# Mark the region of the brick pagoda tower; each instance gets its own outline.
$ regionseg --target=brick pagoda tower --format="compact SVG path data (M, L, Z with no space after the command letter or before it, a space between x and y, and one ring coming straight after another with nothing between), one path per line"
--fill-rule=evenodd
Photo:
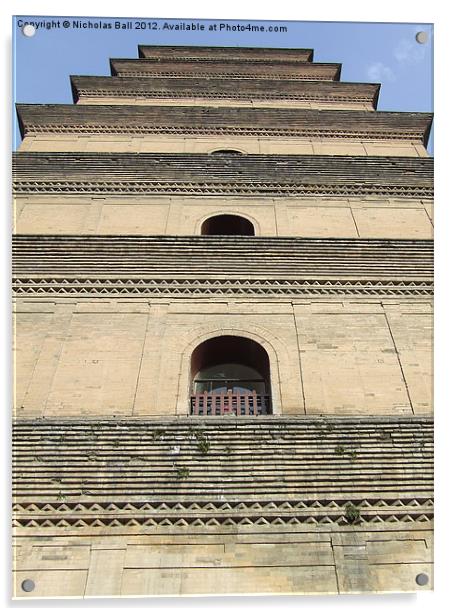
M431 329L432 323L432 160L425 149L432 117L425 113L376 112L379 85L340 82L340 64L314 63L312 50L140 46L138 59L111 59L111 77L71 76L74 105L17 105L23 141L14 159L15 222L14 279L16 318L14 534L15 595L24 597L236 593L345 593L412 590L431 587L432 477Z

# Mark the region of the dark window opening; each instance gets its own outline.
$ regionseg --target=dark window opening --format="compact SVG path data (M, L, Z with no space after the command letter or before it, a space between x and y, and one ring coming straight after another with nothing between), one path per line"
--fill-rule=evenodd
M207 416L232 415L253 416L271 414L270 372L268 354L259 344L247 338L231 336L221 336L209 340L198 346L192 354L191 365L191 382L190 414Z
M211 152L211 154L226 154L243 155L243 152L233 149L219 149Z
M247 219L241 216L224 214L211 217L204 221L201 227L201 235L233 235L254 236L255 232L253 224Z

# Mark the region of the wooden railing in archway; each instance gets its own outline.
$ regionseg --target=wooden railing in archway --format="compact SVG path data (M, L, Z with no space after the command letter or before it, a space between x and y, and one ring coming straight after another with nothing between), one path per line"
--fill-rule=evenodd
M254 392L243 394L235 394L231 392L223 393L211 393L207 392L195 394L191 396L190 407L190 414L201 416L221 416L225 415L246 416L250 416L267 415L271 414L271 403L270 396L258 394L255 390Z

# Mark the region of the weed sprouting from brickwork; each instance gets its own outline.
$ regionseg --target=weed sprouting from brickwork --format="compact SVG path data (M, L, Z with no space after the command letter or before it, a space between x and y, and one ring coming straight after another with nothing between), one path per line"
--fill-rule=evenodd
M348 523L353 525L359 523L360 519L360 511L356 506L351 503L347 503L346 507L345 508L345 517Z
M182 466L175 466L176 470L177 478L180 479L184 479L188 478L190 474L190 470L188 467Z
M195 431L195 435L197 442L197 447L198 451L204 455L205 455L209 452L210 448L210 443L208 439L204 433L200 431Z
M344 456L348 456L352 462L353 461L357 458L358 454L356 450L345 447L341 445L337 445L334 451L336 455Z

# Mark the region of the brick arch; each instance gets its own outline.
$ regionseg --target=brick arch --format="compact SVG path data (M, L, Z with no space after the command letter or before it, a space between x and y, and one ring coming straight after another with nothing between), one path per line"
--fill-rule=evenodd
M224 336L230 336L247 338L259 344L268 355L270 367L270 383L272 399L272 409L273 415L280 415L282 411L281 398L281 374L284 369L284 364L289 362L289 357L282 341L262 328L256 327L245 329L236 327L210 328L203 327L196 330L190 341L186 346L181 355L180 378L179 383L177 405L177 414L186 415L191 388L191 359L194 351L202 343L214 338Z
M233 147L229 147L227 146L223 147L219 146L221 147L216 147L208 152L208 154L213 155L229 154L238 155L245 155L249 153L241 148Z
M222 209L217 211L216 211L203 215L203 217L197 220L196 224L195 235L201 235L201 230L204 223L209 219L217 216L221 216L225 215L230 216L237 216L245 219L249 222L254 226L254 236L261 236L261 230L260 225L257 219L247 213L245 214L239 211L233 210L228 210Z

